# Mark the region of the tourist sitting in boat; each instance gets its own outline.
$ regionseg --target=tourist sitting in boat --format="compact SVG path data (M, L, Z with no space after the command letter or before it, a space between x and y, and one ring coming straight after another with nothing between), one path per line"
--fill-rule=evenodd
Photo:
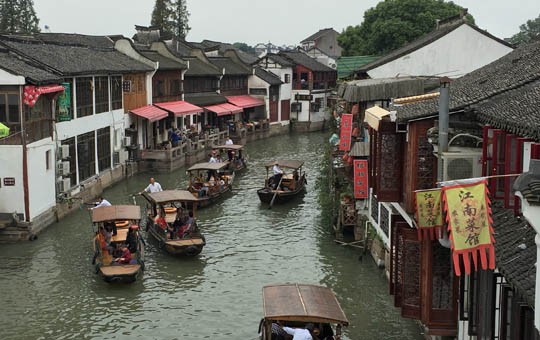
M183 225L179 228L178 232L178 236L181 240L189 235L190 235L193 230L194 224L194 216L192 211L190 211L187 219Z
M208 155L209 157L209 161L207 162L212 163L216 163L218 162L216 156L215 158L215 153L210 154Z
M159 213L158 216L156 216L154 223L159 226L164 230L168 229L167 228L167 223L165 217L165 211L161 208Z
M138 250L138 242L139 242L137 233L138 227L137 225L131 225L128 230L128 232L126 236L126 244L128 248L131 253L136 253Z
M130 251L129 251L128 247L125 246L121 248L121 250L122 252L120 257L115 258L113 261L113 265L130 264L132 260L132 256Z

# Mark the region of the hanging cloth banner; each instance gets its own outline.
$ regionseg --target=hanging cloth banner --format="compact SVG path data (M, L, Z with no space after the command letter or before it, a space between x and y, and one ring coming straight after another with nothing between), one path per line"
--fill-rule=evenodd
M368 199L368 165L367 160L354 160L353 164L354 174L354 195L356 199Z
M341 119L341 130L340 139L339 150L344 151L349 151L351 146L352 125L353 121L353 115L351 114L347 114L343 113Z
M484 179L474 183L467 183L451 185L442 188L443 194L443 200L445 205L446 217L453 256L454 268L457 276L461 276L460 263L459 258L462 258L466 274L470 274L471 266L469 254L471 254L475 270L478 270L478 254L480 258L482 269L495 269L495 255L491 213L490 202L488 195L487 181ZM489 256L485 253L488 252Z
M441 189L433 189L429 190L415 191L416 216L418 231L418 236L419 240L422 240L422 236L426 239L430 239L432 240L436 239L436 235L440 235L443 227L443 215L441 202L442 200L442 194Z

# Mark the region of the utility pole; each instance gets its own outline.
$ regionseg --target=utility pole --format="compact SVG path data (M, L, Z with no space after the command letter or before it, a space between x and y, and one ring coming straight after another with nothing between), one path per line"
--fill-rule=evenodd
M442 182L444 179L443 159L442 157L443 153L448 152L448 141L449 119L449 94L450 80L448 77L440 78L440 92L439 105L438 128L438 148L437 179L438 182Z

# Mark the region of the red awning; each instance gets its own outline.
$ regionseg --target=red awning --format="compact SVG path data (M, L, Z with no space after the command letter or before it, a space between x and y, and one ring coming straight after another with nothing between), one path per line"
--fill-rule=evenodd
M222 104L218 104L222 107L226 108L226 109L231 111L232 114L243 112L243 110L242 108L232 104L228 103L224 103Z
M233 113L232 112L226 108L218 104L219 105L215 105L205 106L204 108L215 113L219 116L229 115Z
M189 114L200 113L204 111L202 108L189 103L184 101L177 101L173 102L154 103L155 106L173 113L176 116L187 115Z
M143 118L147 119L151 122L158 121L168 116L168 112L157 107L152 105L147 105L147 106L135 109L130 111L132 113Z
M53 93L58 92L63 92L65 88L61 85L55 84L54 85L38 86L28 85L24 86L23 100L24 104L28 105L29 107L33 107L41 94Z
M226 96L227 100L232 104L239 107L244 108L248 108L265 105L264 101L260 99L247 95L241 95L239 96Z

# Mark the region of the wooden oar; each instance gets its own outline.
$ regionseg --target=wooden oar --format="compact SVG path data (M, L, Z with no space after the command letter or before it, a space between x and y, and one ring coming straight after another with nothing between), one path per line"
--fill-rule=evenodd
M279 182L277 186L273 197L270 203L269 208L270 209L271 209L274 203L275 199L277 195L278 189L279 189L282 182L283 176L284 175L282 175Z

